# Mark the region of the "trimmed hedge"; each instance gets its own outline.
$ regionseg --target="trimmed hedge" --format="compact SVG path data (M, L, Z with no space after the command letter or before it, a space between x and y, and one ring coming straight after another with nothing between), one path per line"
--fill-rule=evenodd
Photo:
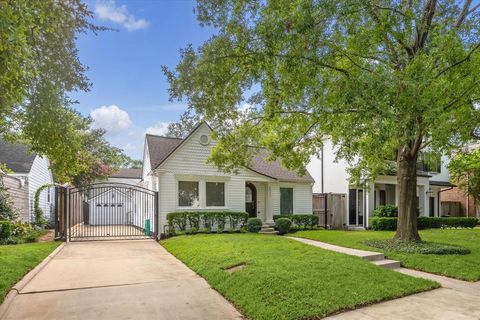
M373 213L374 215L374 217L397 217L398 215L398 210L397 206L393 205L384 205L376 208Z
M279 232L279 234L285 234L289 232L292 224L292 222L290 219L286 218L277 218L279 219L275 220L275 227Z
M206 232L210 232L215 228L219 232L224 232L227 221L231 231L233 232L244 226L248 218L248 214L244 212L222 211L181 211L177 212L171 212L167 214L167 218L169 229L169 233L175 234L176 229L182 233L187 231L193 233L200 231Z
M445 228L474 228L478 222L478 218L456 217L418 217L418 229ZM397 218L393 217L374 217L370 219L370 227L374 230L387 230L392 231L396 230L397 226Z
M418 220L419 229L438 228L474 228L478 223L478 218L466 217L419 217Z
M392 231L396 230L397 226L397 218L395 217L372 217L374 218L370 218L370 226L373 230L378 231L382 230L383 231Z
M401 241L393 239L378 239L374 240L369 240L365 241L366 245L380 249L389 252L412 253L426 254L447 255L453 254L464 255L472 253L468 248L456 245L447 244L431 242L409 242Z
M294 214L292 215L274 215L273 218L274 222L281 218L286 218L292 221L293 225L296 227L304 229L311 228L318 226L319 218L318 216L311 214Z

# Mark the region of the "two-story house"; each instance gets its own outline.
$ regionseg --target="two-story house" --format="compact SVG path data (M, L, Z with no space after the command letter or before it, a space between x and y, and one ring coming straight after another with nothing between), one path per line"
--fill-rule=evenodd
M376 207L383 205L398 205L399 191L397 184L397 177L393 175L378 175L374 181L370 182L364 187L358 187L350 184L348 170L348 163L342 160L336 161L335 148L330 140L326 140L324 145L323 158L313 158L307 167L315 181L313 193L339 193L347 195L345 225L349 227L368 227L368 218L372 216ZM440 192L453 185L449 181L448 168L448 157L443 157L437 162L427 159L428 154L419 156L417 183L417 193L420 216L440 216Z

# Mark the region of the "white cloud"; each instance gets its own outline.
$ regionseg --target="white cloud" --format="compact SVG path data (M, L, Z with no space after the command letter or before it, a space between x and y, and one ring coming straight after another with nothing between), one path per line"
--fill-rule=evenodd
M93 120L92 128L102 128L106 130L106 135L113 136L130 127L131 121L127 112L114 105L108 106L102 106L92 111L90 114Z
M132 31L146 28L149 26L149 22L144 19L138 19L132 14L128 10L126 5L117 6L114 0L110 0L106 1L101 1L96 3L95 8L95 12L100 19L106 21L110 21L121 25L127 29L128 31Z
M170 122L157 122L152 126L147 128L145 132L146 133L148 133L158 135L166 135L168 131L168 124L169 126Z

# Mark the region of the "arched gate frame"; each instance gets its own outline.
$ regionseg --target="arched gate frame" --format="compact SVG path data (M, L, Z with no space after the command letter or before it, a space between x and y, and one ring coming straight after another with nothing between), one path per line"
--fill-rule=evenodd
M56 187L56 236L70 241L134 239L159 238L158 193L138 186L121 183L110 183L106 182L92 184L80 187Z

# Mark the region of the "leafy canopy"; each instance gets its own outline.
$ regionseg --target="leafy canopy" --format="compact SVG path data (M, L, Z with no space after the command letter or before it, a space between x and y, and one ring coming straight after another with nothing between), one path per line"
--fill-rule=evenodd
M196 50L190 45L181 51L181 59L175 70L163 69L169 80L171 99L186 99L195 114L217 125L217 144L210 159L227 171L247 163L254 152L250 146L266 147L289 168L301 170L311 157L319 152L324 137L330 137L338 148L337 155L353 164L352 175L357 182L371 178L387 169L385 159L397 159L399 154L408 154L414 161L422 149L434 154L449 153L473 138L480 122L480 112L473 106L480 93L479 13L469 0L462 4L455 0L397 1L322 0L316 1L294 0L263 1L249 0L199 0L197 7L198 20L203 25L216 27L217 33Z
M449 164L449 171L451 180L466 194L471 196L478 202L480 202L480 148L476 148L466 152L460 152L455 155Z
M127 160L120 149L110 146L103 137L103 130L90 130L91 119L84 118L71 107L75 102L68 98L68 93L77 90L88 91L91 85L85 75L86 67L80 62L75 42L77 34L89 31L95 33L106 28L94 26L90 21L92 14L81 0L70 0L58 1L54 0L28 1L0 0L0 134L11 141L23 142L33 152L47 156L50 160L55 177L58 182L87 183L99 176L104 176Z

